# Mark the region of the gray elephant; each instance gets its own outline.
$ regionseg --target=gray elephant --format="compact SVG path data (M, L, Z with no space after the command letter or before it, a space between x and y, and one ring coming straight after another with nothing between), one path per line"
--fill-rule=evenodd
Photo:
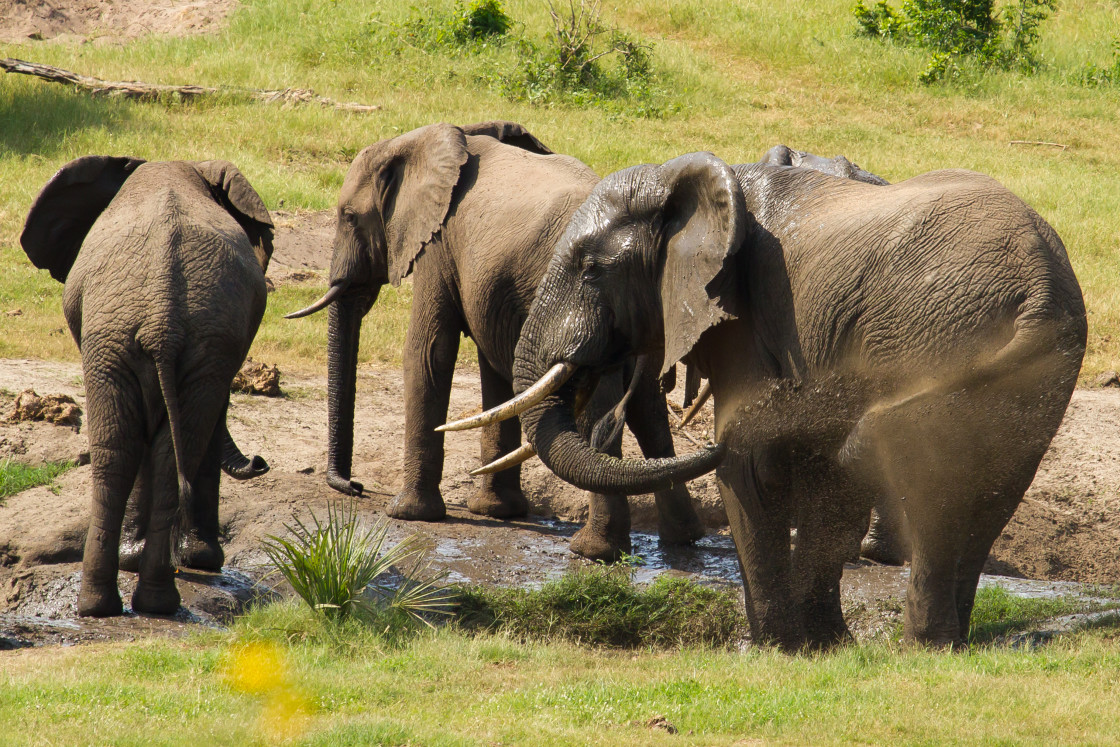
M489 122L464 127L436 123L369 146L356 157L342 186L328 292L321 300L289 317L306 315L330 305L329 340L328 484L343 493L360 494L362 485L351 480L355 378L360 323L385 283L399 284L410 273L413 279L412 311L404 351L405 438L403 488L388 505L387 514L398 519L436 521L446 516L439 484L442 476L444 434L434 430L446 417L460 334L471 336L478 347L483 406L489 408L512 396L511 381L514 349L538 283L568 219L600 178L575 158L554 154L517 123ZM572 551L590 558L613 559L631 548L629 508L623 495L591 495L588 524L570 542ZM637 378L637 405L626 417L646 456L665 457L675 453L663 399L653 372ZM500 518L523 516L529 510L517 468L486 476L468 503L470 512ZM672 486L657 492L660 536L666 542L686 543L704 534L685 486ZM483 464L513 451L521 441L516 420L484 428L481 447ZM601 402L621 396L620 383L597 396ZM607 407L596 403L586 418Z
M93 479L90 527L86 538L78 612L84 616L113 616L123 612L117 582L122 524L131 492L144 541L132 606L138 613L173 614L180 604L171 559L173 530L180 515L180 554L184 564L211 568L222 566L217 523L218 484L222 465L238 477L250 477L268 468L261 459L247 460L230 440L224 422L231 382L244 359L263 315L266 295L264 274L272 249L272 222L259 196L233 164L222 161L149 163L133 158L89 156L65 164L44 187L31 207L20 241L33 263L64 283L63 312L82 355Z
M903 628L908 641L950 645L966 642L977 581L991 546L1026 491L1069 402L1085 349L1087 324L1081 292L1060 238L1040 216L991 178L967 171L938 171L889 186L874 186L813 171L759 164L730 167L710 154L689 154L663 164L629 168L605 178L571 220L543 278L516 351L515 390L530 387L553 367L568 381L520 417L528 438L548 466L565 480L588 489L634 493L680 483L714 467L744 574L746 608L755 640L791 648L828 646L849 637L840 606L841 571L866 531L872 494L887 493L903 507L913 548ZM712 383L718 445L673 460L622 460L594 452L571 425L572 402L596 371L634 353L663 350L666 367L683 358L699 367ZM790 527L798 530L791 553Z

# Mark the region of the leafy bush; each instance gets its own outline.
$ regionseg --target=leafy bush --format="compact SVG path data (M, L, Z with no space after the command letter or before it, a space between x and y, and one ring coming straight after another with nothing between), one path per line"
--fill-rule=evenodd
M432 574L425 547L416 534L391 547L385 547L388 525L384 520L366 531L360 531L353 509L341 504L336 507L329 504L326 522L321 522L313 512L310 526L297 519L294 526L285 525L291 538L268 536L263 544L264 551L296 593L310 608L333 620L340 620L353 614L371 620L405 614L425 623L429 614L447 614L446 606L453 593L440 583L446 574ZM388 581L394 566L402 566L400 583L394 585Z
M458 0L451 9L430 5L423 8L413 7L409 20L392 26L399 38L409 44L423 49L434 50L440 48L478 52L489 43L500 43L513 26L513 21L506 13L501 0Z
M918 77L926 84L960 75L960 60L965 58L974 59L984 67L1019 71L1028 74L1036 70L1040 62L1035 51L1040 37L1040 25L1056 7L1057 0L1014 0L997 15L994 0L904 0L897 12L884 0L880 0L873 6L866 6L863 0L858 0L852 9L861 35L894 40L928 49L932 53L926 68Z
M1086 66L1079 77L1081 84L1092 87L1105 86L1120 83L1120 40L1113 42L1113 58L1110 65L1103 67L1092 64Z
M519 638L537 640L565 640L579 643L619 647L665 647L687 645L733 645L746 634L747 625L735 594L699 585L691 581L661 576L650 586L640 587L632 584L629 568L599 566L583 569L546 584L538 590L474 587L463 590L458 621L467 629L505 632Z

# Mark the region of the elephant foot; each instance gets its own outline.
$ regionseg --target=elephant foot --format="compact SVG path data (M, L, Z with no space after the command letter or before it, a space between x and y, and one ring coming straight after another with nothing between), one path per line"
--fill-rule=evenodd
M224 564L224 552L217 540L205 540L193 534L189 534L181 540L178 555L181 564L192 569L219 572Z
M870 534L861 541L860 556L869 560L886 565L897 566L903 566L907 559L898 544L881 537L874 537Z
M132 597L132 607L135 612L149 615L162 616L170 616L176 613L180 605L180 596L172 577L167 583L157 583L147 582L141 579L138 583Z
M142 540L126 540L121 543L119 551L119 569L123 571L134 573L138 572L140 565L140 560L144 544Z
M115 583L110 586L101 587L82 582L78 600L78 615L84 617L114 617L123 615L123 604Z
M414 488L405 488L393 498L386 509L386 514L391 518L409 521L426 521L433 522L443 520L446 516L446 508L439 490L424 491Z
M529 512L529 502L520 488L502 488L496 489L482 488L469 499L467 505L470 513L501 519L507 519L527 516Z
M655 494L655 501L658 511L658 529L660 542L672 545L687 545L705 536L706 531L694 507L687 488L680 486Z
M596 532L587 525L576 532L570 542L570 549L573 553L590 560L611 563L620 560L623 554L629 554L632 549L629 534L624 538L611 538Z

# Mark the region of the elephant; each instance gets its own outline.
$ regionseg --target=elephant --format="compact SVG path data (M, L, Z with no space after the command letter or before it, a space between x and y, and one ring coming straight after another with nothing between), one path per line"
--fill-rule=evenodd
M272 222L263 202L237 168L224 160L149 162L129 157L85 156L63 166L42 189L31 207L20 240L32 263L64 283L62 311L82 355L92 471L91 517L84 550L78 615L100 617L120 615L124 611L117 585L122 527L131 493L144 540L131 607L142 614L173 615L181 599L175 585L172 551L188 566L220 569L224 555L218 540L218 487L221 466L237 477L251 477L268 469L263 460L244 458L224 427L231 381L245 358L264 312L266 293L264 275L272 250Z
M410 273L413 279L413 301L404 352L405 437L403 487L387 506L388 516L406 520L439 521L447 513L439 486L442 475L444 434L434 430L446 417L460 334L469 335L477 345L484 408L511 397L513 354L523 322L553 247L571 215L600 179L589 167L572 157L553 153L519 124L499 121L460 127L442 123L426 126L364 148L351 165L340 193L328 292L318 302L288 317L303 316L329 306L328 447L327 482L345 494L361 494L362 484L351 480L355 381L360 324L386 283L397 285ZM571 551L589 558L611 560L630 550L630 514L623 495L591 495L588 521L570 542ZM675 454L664 401L652 372L635 380L638 396L625 417L646 456L665 457ZM501 519L527 515L529 505L521 489L519 467L486 476L467 504L470 512ZM705 533L685 486L672 486L656 493L661 540L686 544ZM484 465L513 450L522 439L517 421L485 427L480 446ZM622 392L617 379L589 410L584 429L589 431L592 412L601 412ZM514 462L532 454L509 455Z
M904 512L913 553L904 614L904 638L922 645L954 646L966 643L976 586L990 547L1020 502L1068 406L1084 354L1088 324L1081 292L1060 237L1037 213L992 178L964 170L935 171L889 186L875 186L810 170L765 164L728 165L708 152L618 171L600 182L574 216L555 250L525 323L515 354L514 390L531 389L547 370L556 370L544 398L519 414L528 439L550 470L580 488L628 494L662 488L714 469L741 564L752 638L790 650L830 647L850 637L840 606L840 576L867 529L873 495L887 494ZM716 444L672 459L624 460L593 451L572 424L572 404L597 372L641 352L660 354L666 368L683 359L709 379L714 397Z
M776 166L789 166L813 169L820 172L880 186L888 186L889 182L877 175L861 168L841 155L829 159L810 153L792 149L785 145L779 144L770 149L758 163Z

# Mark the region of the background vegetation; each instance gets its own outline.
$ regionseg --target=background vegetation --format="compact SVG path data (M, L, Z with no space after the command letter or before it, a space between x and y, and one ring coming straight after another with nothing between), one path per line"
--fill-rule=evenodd
M862 37L849 0L792 3L667 0L603 1L599 45L625 39L649 58L645 72L627 73L619 53L600 59L600 83L582 91L529 85L525 54L547 66L555 24L541 0L510 0L501 5L513 24L500 34L487 34L469 43L422 44L401 31L422 16L407 4L381 1L245 0L222 32L212 36L145 39L123 45L36 43L0 46L0 55L27 58L106 78L271 88L306 86L333 98L382 105L374 114L350 114L307 106L286 108L233 101L149 104L97 99L13 74L0 78L0 356L76 359L76 349L62 326L59 285L31 267L17 245L23 218L37 190L66 160L89 153L131 154L151 159L222 157L234 161L260 191L270 209L330 209L351 158L366 144L433 121L468 122L501 117L522 122L554 149L575 155L603 174L635 163L661 161L691 150L709 149L731 163L755 160L776 142L827 155L840 153L893 181L935 168L966 167L994 175L1038 210L1064 237L1090 309L1090 346L1084 376L1120 366L1120 257L1116 206L1120 204L1120 86L1111 81L1120 29L1120 6L1108 0L1063 0L1041 27L1035 74L963 65L959 75L932 87L917 80L930 61L924 48ZM279 316L312 299L321 288L282 288L275 294L252 355L292 368L321 372L325 361L325 318L286 323ZM363 357L396 362L407 317L407 292L385 294L363 329ZM452 16L469 4L437 0L421 7ZM1060 147L1012 141L1059 143Z

